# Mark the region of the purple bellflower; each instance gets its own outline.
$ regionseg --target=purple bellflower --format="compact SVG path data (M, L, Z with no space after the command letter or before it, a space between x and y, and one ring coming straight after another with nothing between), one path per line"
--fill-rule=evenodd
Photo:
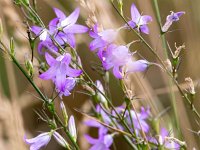
M148 23L152 21L152 17L147 15L143 15L143 17L139 12L134 3L131 6L131 21L128 22L128 23L133 29L137 29L137 30L142 32L146 34L149 34L149 29L147 25Z
M31 139L26 139L25 137L25 142L30 145L30 150L38 150L42 147L46 146L49 142L51 140L52 132L45 132L43 133L42 133L35 137Z
M70 46L74 48L75 46L75 41L74 34L79 33L84 33L88 31L88 28L82 25L76 24L76 22L79 16L80 10L79 8L76 8L68 17L60 10L56 8L54 8L54 11L57 17L58 21L57 25L56 29L57 28L59 32L58 31L57 35L60 40L61 43L62 41L69 44Z
M171 14L166 17L166 21L164 25L161 30L163 31L161 32L167 32L170 27L171 26L173 22L177 22L182 15L186 13L183 11L178 12L174 13L175 12L171 11Z
M51 56L50 54L46 53L45 52L45 57L47 62L50 67L47 71L41 74L40 77L41 79L48 80L50 79L55 83L57 92L58 92L60 97L62 98L62 94L63 95L67 96L71 94L70 92L74 87L76 82L74 77L81 75L82 71L80 70L74 69L69 66L71 61L71 55L68 53L65 54L57 57L56 59Z
M74 116L70 116L68 124L69 132L76 142L77 138L77 135L75 121Z
M102 61L103 66L105 70L108 70L112 68L114 76L119 79L121 79L123 76L122 71L122 67L126 65L130 60L131 62L131 54L126 46L118 46L114 44L112 44L107 47L106 51L102 51L102 55L101 53L99 56Z
M117 32L118 34L117 30L110 29L104 30L100 32L98 32L98 25L96 24L93 28L93 30L90 30L89 35L93 38L95 39L90 43L90 47L89 45L91 51L94 51L96 49L102 49L106 47L108 45L115 41L115 40L117 36Z

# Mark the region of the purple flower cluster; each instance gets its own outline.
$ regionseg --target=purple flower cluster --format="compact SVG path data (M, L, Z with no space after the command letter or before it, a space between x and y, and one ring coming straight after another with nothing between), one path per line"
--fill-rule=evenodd
M132 58L133 53L130 52L128 46L123 46L121 45L119 46L115 44L114 43L117 37L118 32L120 28L118 30L110 29L105 30L101 31L98 31L98 26L97 24L90 30L89 35L94 39L90 44L90 49L93 51L97 49L97 54L98 56L102 62L103 67L106 71L112 69L112 71L115 77L119 79L122 79L126 73L135 72L139 72L143 71L147 68L149 63L145 60L133 61ZM131 11L132 20L128 22L129 24L132 28L147 34L149 33L148 25L146 24L152 20L150 16L141 16L136 7L134 4L132 4ZM124 27L127 28L127 25Z
M142 126L139 125L135 112L132 110L130 115L126 109L126 112L124 113L125 109L121 106L116 108L117 111L120 115L124 114L124 117L125 122L127 123L129 127L132 131L135 130L137 134L138 137L139 135L139 131L141 131L141 126L144 132L148 133L150 127L149 126L146 121L146 120L149 116L150 111L149 109L145 110L144 108L141 108L141 112L136 112L137 114L141 125ZM94 120L89 120L84 123L88 126L98 128L98 139L94 139L94 138L88 135L85 135L85 137L88 141L89 143L93 145L90 150L92 150L96 148L97 147L102 147L98 150L104 150L104 149L108 150L111 145L112 145L113 139L114 134L112 135L109 134L109 132L108 128L99 123ZM110 119L110 116L106 113L104 111L98 104L95 111L101 116L103 122L108 125L121 130L125 130L118 121L114 118ZM112 114L113 116L117 117L116 113L113 110ZM115 123L114 125L112 121L116 122ZM132 127L134 126L134 130ZM132 125L133 122L133 126Z
M50 21L49 25L49 29L44 29L41 27L36 26L32 26L31 29L34 34L39 37L40 41L38 45L38 48L39 54L43 54L42 49L44 48L49 52L45 52L45 57L48 64L50 66L48 70L40 75L40 79L47 80L51 79L54 83L56 88L56 90L59 94L59 95L62 99L62 95L66 96L70 95L70 91L74 88L76 82L75 77L77 77L81 75L82 71L77 69L74 69L70 67L71 61L71 57L70 53L65 53L61 55L58 53L59 49L59 47L55 44L59 44L63 49L68 45L73 48L75 47L75 39L74 34L80 33L84 33L88 31L88 28L82 25L76 24L79 14L80 11L79 8L75 9L74 12L67 17L62 11L54 7L54 11L57 17ZM59 55L55 58L48 53Z

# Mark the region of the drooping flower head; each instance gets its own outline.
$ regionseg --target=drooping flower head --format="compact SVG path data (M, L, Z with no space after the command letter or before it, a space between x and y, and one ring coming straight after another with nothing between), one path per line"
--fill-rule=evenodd
M131 6L131 21L128 22L128 23L133 29L137 29L137 30L142 32L146 34L149 34L149 29L147 25L148 23L152 21L152 17L147 15L141 15L136 7L134 3Z
M51 79L54 83L56 87L57 92L58 92L61 98L63 94L64 95L66 96L70 95L70 91L74 88L75 84L76 81L75 81L74 77L81 75L82 71L80 70L74 69L69 66L71 62L71 55L68 53L65 54L57 57L56 59L51 56L50 54L46 53L45 52L45 57L47 62L50 67L47 71L41 74L40 77L42 79L47 80Z
M178 12L174 13L175 12L171 11L171 14L166 17L166 21L163 27L162 28L162 32L167 32L170 27L171 26L173 22L177 22L182 15L186 13L183 11Z
M96 49L101 49L105 47L115 41L115 40L117 36L117 32L118 34L117 30L111 29L104 30L100 32L98 30L98 26L97 24L93 27L94 28L90 30L89 35L93 38L95 39L90 43L90 47L89 45L91 51L94 51Z

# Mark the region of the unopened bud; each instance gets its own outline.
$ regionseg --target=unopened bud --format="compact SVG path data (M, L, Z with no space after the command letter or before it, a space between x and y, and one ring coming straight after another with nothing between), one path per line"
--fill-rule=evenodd
M27 55L25 55L25 66L28 72L31 77L33 76L34 70L33 64L30 59L29 59Z
M193 95L195 95L196 91L195 93L195 89L193 81L190 77L186 77L188 78L185 78L185 80L187 84L187 88L189 93Z
M62 113L64 120L65 126L67 126L68 122L68 117L65 105L62 100L60 103L60 107L62 111Z
M68 124L69 131L74 140L75 140L76 142L77 138L76 126L75 123L74 116L70 116Z
M10 40L10 53L13 57L15 55L14 48L15 50L14 41L12 37Z
M69 149L69 145L65 140L58 132L54 131L53 134L53 136L58 143L62 146L68 149Z

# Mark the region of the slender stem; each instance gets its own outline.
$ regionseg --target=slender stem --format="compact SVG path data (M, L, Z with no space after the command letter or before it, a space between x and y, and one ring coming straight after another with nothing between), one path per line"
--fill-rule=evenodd
M154 6L157 19L160 26L159 25L160 30L162 43L163 49L165 55L165 59L168 59L167 45L165 35L166 34L162 33L161 28L162 26L160 13L158 4L158 0L153 0L153 2ZM175 102L176 100L174 91L172 90L173 84L172 80L170 79L172 78L168 79L171 80L169 81L170 93L171 101L175 118L175 125L178 130L178 134L179 136L181 135L180 130L180 126L178 118L177 109L176 102Z

